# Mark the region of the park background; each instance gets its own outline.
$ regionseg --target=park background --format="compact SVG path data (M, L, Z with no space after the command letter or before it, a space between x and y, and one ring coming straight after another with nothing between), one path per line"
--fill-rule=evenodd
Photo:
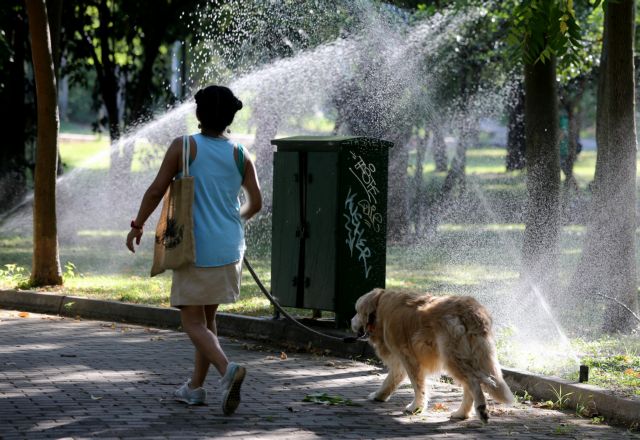
M621 24L606 39L605 3L575 4L569 1L437 1L433 2L325 1L183 1L55 0L46 2L60 122L54 216L45 217L57 228L56 264L37 258L38 231L34 229L34 176L38 155L35 47L26 6L17 0L0 4L0 90L5 141L0 151L0 287L30 289L167 307L170 275L148 278L152 249L149 231L158 217L150 219L140 252L130 255L123 246L129 222L171 139L197 129L192 96L198 88L211 83L228 84L246 104L231 127L231 137L243 143L257 162L267 204L261 215L247 225L248 256L268 286L271 273L271 139L292 135L363 135L391 140L395 145L390 152L386 287L433 294L474 295L494 313L501 363L576 379L579 363L592 366L592 381L630 398L640 398L640 346L638 332L636 126L616 127L630 112L635 120L634 90L623 66L630 66L634 82L636 30L625 42ZM271 316L271 306L246 274L240 301L221 310L255 316ZM604 67L603 54L628 62ZM636 2L622 1L628 18ZM310 310L293 310L297 315L310 315ZM52 272L55 283L40 276Z

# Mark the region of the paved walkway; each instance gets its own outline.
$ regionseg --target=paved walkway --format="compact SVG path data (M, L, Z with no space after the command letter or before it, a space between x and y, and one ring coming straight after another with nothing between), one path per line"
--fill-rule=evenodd
M385 371L366 363L304 353L285 353L247 341L221 339L229 357L246 365L248 373L243 390L243 401L236 414L230 417L222 416L216 389L217 377L211 376L206 385L210 391L208 406L189 407L171 399L172 393L189 375L193 350L185 334L174 331L57 317L0 310L0 438L169 438L300 439L323 438L337 439L386 438L531 439L555 438L600 439L640 438L624 429L593 424L572 414L540 409L520 404L512 408L493 407L489 426L474 420L454 423L448 419L449 412L455 409L461 398L460 389L444 383L435 383L427 415L405 416L401 410L411 399L411 391L404 387L385 404L368 403L365 398L382 380ZM307 394L322 392L352 400L357 406L336 405L328 406L302 401Z

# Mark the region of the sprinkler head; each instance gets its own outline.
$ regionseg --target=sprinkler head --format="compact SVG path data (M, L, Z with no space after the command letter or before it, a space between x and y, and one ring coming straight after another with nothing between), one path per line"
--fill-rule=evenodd
M588 382L589 371L589 367L586 365L580 365L579 376L579 382L581 383Z

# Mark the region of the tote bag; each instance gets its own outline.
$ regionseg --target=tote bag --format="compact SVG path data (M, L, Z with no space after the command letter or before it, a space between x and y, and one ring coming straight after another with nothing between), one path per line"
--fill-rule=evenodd
M161 214L156 229L153 262L151 270L152 277L161 273L168 269L177 269L195 262L195 244L193 228L194 177L189 175L189 136L183 136L182 163L182 176L173 180L164 196Z

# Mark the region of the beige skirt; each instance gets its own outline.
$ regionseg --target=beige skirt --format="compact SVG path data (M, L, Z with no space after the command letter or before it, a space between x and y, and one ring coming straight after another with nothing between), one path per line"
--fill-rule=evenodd
M242 259L237 262L217 267L202 267L190 266L173 271L170 300L170 306L175 307L190 305L207 305L233 303L237 301L240 291L242 267Z

